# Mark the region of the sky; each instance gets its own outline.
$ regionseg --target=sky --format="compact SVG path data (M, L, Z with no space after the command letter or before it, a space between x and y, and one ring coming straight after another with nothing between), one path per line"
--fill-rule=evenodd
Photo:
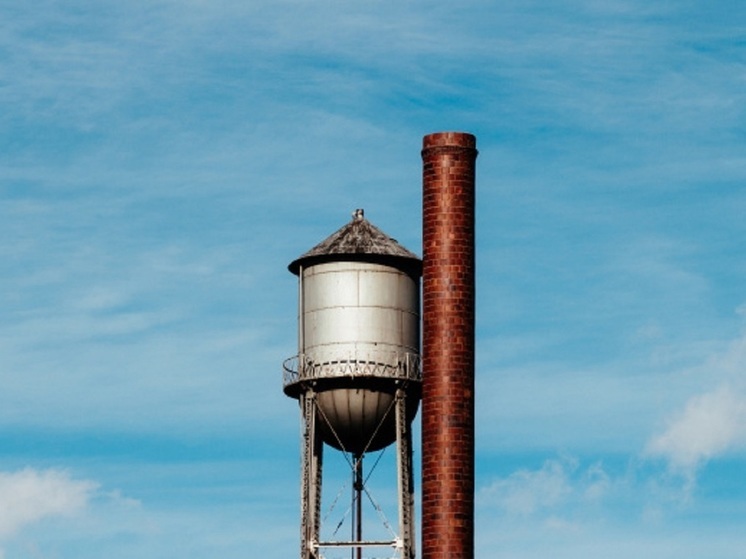
M299 417L297 403L282 394L282 360L296 353L297 283L286 264L348 222L354 208L406 247L421 254L421 140L427 133L458 129L477 135L476 555L501 559L742 558L746 543L746 190L746 7L738 0L628 0L423 2L250 0L0 1L0 559L245 558L297 557L299 541ZM330 502L343 475L328 452ZM384 471L378 499L386 506L393 497ZM344 505L328 513L333 526Z

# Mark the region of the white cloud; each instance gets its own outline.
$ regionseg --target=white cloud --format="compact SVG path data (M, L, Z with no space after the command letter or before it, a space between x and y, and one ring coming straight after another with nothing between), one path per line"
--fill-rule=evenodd
M696 473L697 468L710 459L743 446L746 441L746 394L729 384L723 384L715 390L691 397L682 411L670 419L664 432L652 438L647 444L646 451L649 455L662 457L668 460L672 469L679 471L690 477Z
M486 517L492 516L495 510L519 522L540 520L546 529L563 531L579 529L588 518L588 511L593 510L615 495L615 487L626 482L621 479L612 479L600 461L585 466L572 456L563 455L558 458L546 460L540 468L535 470L520 469L503 478L496 479L478 492L478 506Z
M595 501L600 499L608 493L612 485L612 481L610 477L606 472L599 461L589 467L584 476L583 494L586 499L590 501Z
M743 374L746 361L746 335L741 335L732 341L727 350L713 354L700 368L702 376L712 379L709 384L715 388L701 390L690 396L681 409L669 415L665 428L648 440L644 451L648 456L664 458L667 462L671 471L684 476L689 483L693 482L696 473L707 461L746 448L746 385Z
M484 500L492 503L509 514L521 516L527 516L542 510L555 507L564 501L573 491L570 480L570 476L577 466L575 462L569 459L563 460L547 460L541 469L533 471L527 470L519 470L513 473L506 478L496 480L489 486L481 491L480 497Z
M0 538L8 538L28 525L48 517L72 515L84 509L98 484L87 480L74 480L65 472L51 469L41 471L28 468L15 472L0 472Z

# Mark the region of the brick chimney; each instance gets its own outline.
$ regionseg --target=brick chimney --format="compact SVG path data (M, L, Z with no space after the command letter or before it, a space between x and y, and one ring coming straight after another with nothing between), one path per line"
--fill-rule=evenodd
M422 559L474 559L474 366L475 344L475 185L476 139L471 133L443 132L424 136L423 143L423 380L422 405Z

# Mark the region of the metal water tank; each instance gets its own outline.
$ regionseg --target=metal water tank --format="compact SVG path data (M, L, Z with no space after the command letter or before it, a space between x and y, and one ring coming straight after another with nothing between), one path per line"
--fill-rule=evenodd
M295 399L312 393L316 400L317 422L324 442L338 449L358 454L383 448L396 440L394 402L397 389L405 388L407 396L407 416L410 423L416 413L421 391L420 346L420 281L422 264L420 259L370 223L361 210L356 210L350 222L289 265L289 270L299 276L299 354L284 363L284 392Z

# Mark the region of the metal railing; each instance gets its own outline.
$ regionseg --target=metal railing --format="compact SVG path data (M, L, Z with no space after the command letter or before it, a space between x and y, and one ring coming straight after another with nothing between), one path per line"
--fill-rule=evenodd
M314 358L314 354L300 354L286 359L283 363L283 385L287 386L301 381L324 378L355 377L376 377L407 380L421 380L421 363L419 354L408 352L392 352L369 350L361 350L347 357L330 359L326 354L322 359Z

